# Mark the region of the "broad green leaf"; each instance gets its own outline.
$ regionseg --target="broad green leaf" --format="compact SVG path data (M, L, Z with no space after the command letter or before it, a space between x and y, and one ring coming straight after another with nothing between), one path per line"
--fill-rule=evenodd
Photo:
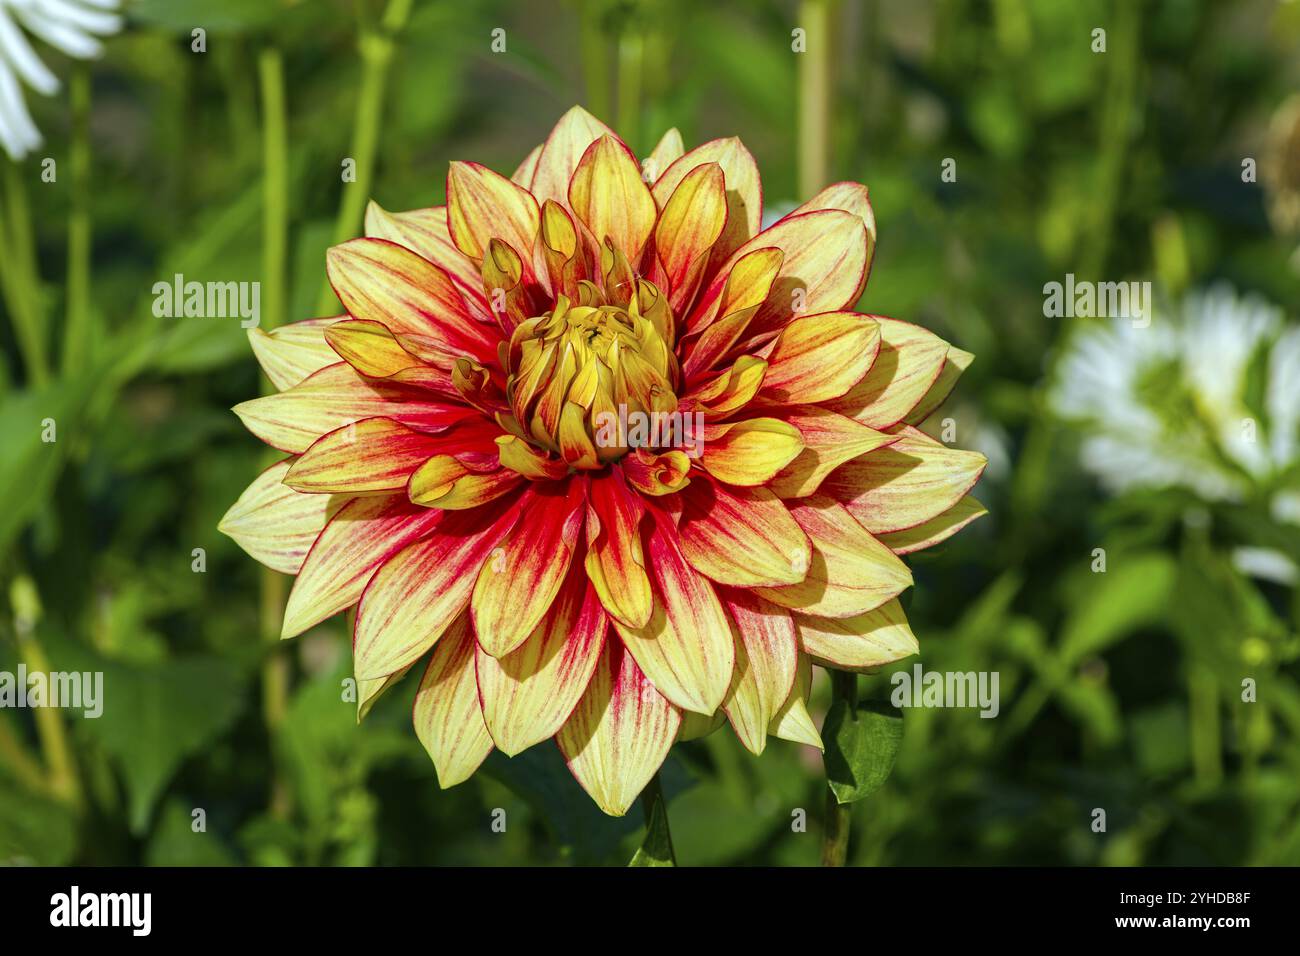
M902 741L903 720L901 711L884 702L864 701L851 709L846 701L837 700L829 710L822 729L822 738L826 746L824 761L828 780L838 802L844 804L863 799L878 790L890 776Z
M674 857L666 810L662 796L658 794L654 800L644 840L628 865L632 867L675 867Z

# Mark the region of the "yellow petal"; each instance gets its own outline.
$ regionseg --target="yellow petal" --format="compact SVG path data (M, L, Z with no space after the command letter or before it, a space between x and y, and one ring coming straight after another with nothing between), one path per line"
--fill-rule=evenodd
M811 688L811 662L806 654L800 653L797 674L791 693L769 725L768 732L782 739L824 749L818 730L809 713L806 704Z
M746 420L705 426L701 464L713 476L729 484L740 486L757 486L768 482L799 455L804 446L798 429L786 422L773 418L755 418Z
M375 321L349 319L335 323L325 332L325 337L332 350L362 374L371 377L389 377L407 369L421 366L420 361L403 347L387 326Z
M940 543L978 518L988 513L987 509L972 496L967 495L950 508L928 521L906 530L878 535L879 540L897 554L908 554L928 548Z
M863 528L843 506L820 494L787 502L792 515L810 538L813 550L811 562L803 582L777 588L758 588L755 593L769 601L804 614L831 617L852 617L876 608L893 598L912 583L911 573L901 560Z
M640 524L645 511L641 499L626 488L620 469L612 469L591 479L588 503L586 572L608 613L617 620L631 627L644 627L650 619L653 603L650 581L646 571Z
M899 602L892 599L874 610L849 618L836 619L795 615L803 648L815 663L823 663L840 669L860 671L889 664L919 652L919 646Z
M869 372L847 393L826 403L827 407L875 428L884 428L905 418L932 388L941 373L949 347L944 341L921 326L873 315L880 328L881 342L875 362Z
M716 163L700 165L684 178L670 198L655 228L655 251L666 278L670 302L674 311L679 311L687 304L704 272L709 253L721 234L727 219L726 195L723 172Z
M843 503L865 528L875 534L907 530L930 521L952 508L977 482L987 462L982 454L948 447L910 426L897 426L898 441L839 467L823 484L823 491Z
M440 444L437 437L418 432L390 419L374 418L362 420L329 433L317 441L292 465L284 479L285 483L298 491L358 494L405 489L410 474L437 452Z
M911 424L918 425L937 409L949 395L955 385L957 380L976 357L972 354L949 344L946 354L946 358L939 376L924 397L907 415L904 420Z
M331 517L352 498L347 495L303 494L282 483L295 459L286 459L263 471L245 490L221 519L217 529L230 537L252 557L272 569L288 574L298 573L309 550Z
M390 674L417 659L439 640L468 604L478 571L518 519L517 503L498 512L494 509L465 512L446 512L428 536L396 553L373 575L359 604L354 641L354 668L358 679L371 679Z
M575 214L586 226L599 244L608 240L632 262L636 262L655 225L657 211L654 200L641 177L635 160L624 144L613 136L602 136L589 147L575 171L569 190L569 203Z
M856 215L862 221L868 237L867 262L861 282L854 299L860 295L870 272L877 235L876 222L866 186L852 182L840 182L827 187L807 202L792 211L792 216L824 209L839 209Z
M295 322L267 331L257 328L248 329L249 340L260 366L277 389L282 391L296 385L315 372L338 361L338 356L326 341L324 331L338 318L325 318Z
M419 389L390 382L364 379L346 363L341 361L315 373L299 384L280 393L244 402L233 409L247 428L267 444L291 453L302 453L323 435L365 418L386 417L433 435L478 412L462 406L450 405Z
M789 612L739 589L725 589L720 596L734 625L736 641L736 665L728 695L723 708L737 735L747 749L756 754L763 752L769 727L794 689L798 656L798 643L794 624Z
M660 208L664 208L682 181L701 165L715 163L722 169L725 179L727 206L726 228L716 244L713 265L718 265L735 250L758 233L761 224L762 206L762 190L758 167L752 155L738 138L732 137L708 142L688 152L667 168L654 184L653 195Z
M591 679L604 643L608 620L593 589L589 585L579 567L574 569L546 616L521 645L507 655L497 658L479 647L476 652L478 682L484 718L495 745L510 757L535 744L556 734L572 712Z
M440 268L448 275L463 298L471 316L481 322L491 322L491 314L482 288L480 272L475 263L461 252L452 240L447 222L447 211L445 205L390 214L372 200L367 207L365 218L365 236L371 238L385 239L410 249Z
M789 323L781 333L767 359L769 363L760 396L768 400L789 404L821 402L836 398L847 392L869 372L880 344L880 329L871 318L852 312L834 312L800 317Z
M309 552L295 581L287 602L282 629L282 638L292 637L358 602L367 583L380 565L411 542L429 533L438 522L440 514L413 506L401 496L369 496L355 499L338 511L326 526ZM392 670L381 674L368 676L387 676Z
M669 518L656 512L654 526L648 538L648 564L654 595L654 610L646 626L634 629L615 620L616 628L640 668L665 697L680 708L710 715L718 709L729 687L734 663L734 647L730 626L711 584L687 564L676 537L677 532Z
M571 179L582 157L593 142L604 135L614 135L610 128L581 107L575 105L561 117L543 145L530 189L540 204L549 199L568 207L569 202L568 193Z
M444 638L434 649L416 695L413 716L416 733L434 763L440 787L445 789L467 780L492 750L492 742L481 714L475 675L474 641L465 615L461 615L448 629Z
M811 558L809 539L778 498L766 488L729 488L707 481L698 481L683 493L684 506L678 527L683 553L694 568L716 582L739 587L775 586L802 581Z
M779 472L770 484L771 490L782 498L802 497L816 492L825 478L841 464L896 441L897 436L878 431L847 417L817 406L796 406L779 416L799 429L805 447L797 458Z
M492 238L500 239L512 248L526 264L530 262L540 223L540 208L536 199L525 189L480 164L454 161L450 165L447 184L449 230L455 245L467 256L477 261L482 261Z
M678 129L674 127L667 130L663 135L643 164L646 179L652 183L677 160L685 153L682 137Z
M680 712L655 689L619 642L607 641L592 679L574 711L557 736L557 741L574 777L606 814L623 816L658 769L670 750L681 721Z

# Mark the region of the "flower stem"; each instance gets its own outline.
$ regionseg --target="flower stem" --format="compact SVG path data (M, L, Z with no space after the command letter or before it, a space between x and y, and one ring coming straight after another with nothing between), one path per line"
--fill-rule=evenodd
M677 861L669 827L667 804L662 788L659 774L657 770L641 793L640 799L648 833L652 824L656 802L660 803L664 826L664 834L667 844L670 859L673 866L677 866Z
M617 49L618 79L618 98L617 127L635 153L639 154L640 142L640 113L644 52L644 38L634 21L624 25L619 37Z
M806 51L798 56L799 105L798 120L798 174L799 196L808 198L827 185L829 171L829 114L831 78L829 49L832 37L830 9L831 0L802 0L799 10L799 24L804 28L807 45Z
M0 265L0 276L7 308L10 313L29 384L40 387L50 379L32 226L25 192L17 162L4 162L4 208L0 223L0 232L6 252Z
M825 797L825 818L821 862L824 867L843 867L847 861L851 824L851 804L840 804L828 782ZM857 674L850 672L831 670L832 692L832 705L843 700L851 710L857 702Z
M355 181L345 184L331 244L337 245L355 236L360 229L366 201L369 199L387 79L397 37L404 28L410 14L413 0L390 0L377 29L363 24L359 41L359 48L363 63L359 94L356 106L350 156L355 164ZM333 309L336 298L327 278L322 286L315 314L323 315Z
M284 317L288 230L288 158L286 113L282 54L276 47L268 47L259 54L262 108L264 180L263 211L263 295L269 326L282 324ZM279 639L285 600L284 575L265 567L261 571L259 621L263 641L268 645L262 667L262 702L263 718L274 750L277 733L286 713L289 693L289 663ZM288 817L291 807L290 792L278 760L274 756L269 800L272 815L282 819ZM263 391L268 391L269 383L264 383Z
M91 94L90 70L85 63L77 63L69 83L72 115L72 134L69 156L72 207L68 227L68 261L66 287L66 307L63 348L61 356L62 368L65 374L75 373L83 366L90 346L90 262L92 225L89 204L90 147L88 130Z

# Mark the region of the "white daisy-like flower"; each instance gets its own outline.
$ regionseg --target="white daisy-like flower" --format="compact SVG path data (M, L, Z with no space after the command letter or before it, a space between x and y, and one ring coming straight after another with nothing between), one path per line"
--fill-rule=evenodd
M42 142L40 133L32 119L24 98L23 84L44 96L54 95L59 88L59 80L34 51L29 35L79 59L92 59L100 54L102 46L97 38L113 35L122 28L122 18L115 13L121 0L0 0L0 145L13 160L21 160Z
M1125 320L1086 324L1069 344L1049 400L1055 412L1085 428L1082 462L1112 492L1136 488L1184 487L1208 501L1241 501L1260 489L1275 489L1270 499L1275 519L1300 522L1300 490L1277 486L1279 477L1300 471L1300 328L1285 322L1281 311L1255 296L1241 297L1222 283L1202 293L1188 296L1178 307L1159 310L1152 324L1142 329Z

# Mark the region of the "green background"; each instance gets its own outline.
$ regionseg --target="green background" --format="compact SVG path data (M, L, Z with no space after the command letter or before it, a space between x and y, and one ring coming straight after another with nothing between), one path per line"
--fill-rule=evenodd
M1042 317L1042 284L1065 276L1154 279L1175 292L1223 278L1297 313L1300 279L1290 263L1298 242L1269 223L1264 185L1241 182L1242 157L1263 158L1271 115L1300 81L1300 3L1101 0L702 2L656 0L514 3L417 0L399 31L388 0L139 0L103 58L87 67L40 47L66 88L51 100L27 95L47 143L21 164L2 162L5 298L0 304L0 670L43 658L51 668L103 670L108 694L103 718L0 710L0 862L119 864L531 864L627 862L641 837L640 811L608 820L575 785L549 742L510 761L495 753L471 782L443 793L409 723L413 678L383 698L360 728L339 687L351 668L341 619L280 647L264 640L268 583L258 567L215 527L266 458L229 409L262 387L244 332L235 319L154 319L151 286L181 271L189 280L262 280L264 325L318 316L325 247L360 230L339 165L352 156L390 211L441 203L447 162L471 158L508 173L575 102L615 125L642 156L671 125L691 144L738 134L760 162L769 210L803 199L814 172L799 160L801 103L827 106L826 172L869 185L880 233L862 309L921 323L978 357L949 402L961 445L979 433L1004 449L975 492L992 513L940 548L915 557L909 611L926 669L998 671L1002 713L984 721L972 710L909 710L894 775L855 809L850 861L861 864L1280 864L1300 863L1300 602L1294 589L1243 577L1225 557L1234 544L1267 544L1300 558L1300 534L1248 505L1225 509L1165 491L1109 497L1077 465L1078 434L1047 415L1043 380L1066 323ZM815 864L826 787L817 751L775 740L755 759L726 731L675 748L663 775L678 860L685 864ZM790 32L821 17L833 43L810 33L808 54L828 62L829 87L809 90ZM14 333L25 315L45 349L47 375ZM278 162L275 77L283 77L286 161ZM862 681L862 693L888 694L886 673ZM1244 676L1258 680L1258 702L1240 701ZM191 52L192 27L207 28L207 52ZM820 722L830 694L819 678L814 711ZM57 421L57 443L39 441L44 418ZM41 182L43 157L57 160L57 182ZM1090 571L1096 547L1107 549L1107 573ZM88 260L76 250L86 223L93 224ZM1107 52L1091 51L1095 27L1107 30ZM1092 831L1093 808L1106 809L1107 832ZM505 29L506 52L491 52L493 29ZM939 178L947 157L956 159L956 183ZM205 549L206 571L191 571L193 548Z

